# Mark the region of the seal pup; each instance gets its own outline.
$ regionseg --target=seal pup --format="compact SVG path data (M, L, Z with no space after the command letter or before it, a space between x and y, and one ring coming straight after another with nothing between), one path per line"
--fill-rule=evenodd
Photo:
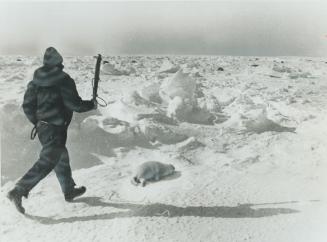
M146 184L146 182L152 180L157 181L161 179L162 177L167 176L173 174L175 170L174 166L170 164L166 164L154 161L150 161L142 164L137 168L135 174L132 179L131 182L132 184L138 186L136 185L140 184L144 187Z

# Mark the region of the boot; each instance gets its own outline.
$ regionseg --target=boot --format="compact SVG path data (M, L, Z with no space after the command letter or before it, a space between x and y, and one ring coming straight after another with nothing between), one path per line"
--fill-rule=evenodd
M25 210L23 206L22 205L22 199L23 195L16 190L18 189L14 189L10 191L7 195L8 199L13 203L14 203L15 206L18 211L19 212L23 214L25 213Z
M75 198L82 195L86 192L86 187L82 186L81 187L75 188L69 192L65 193L64 196L66 201L69 202L70 202Z

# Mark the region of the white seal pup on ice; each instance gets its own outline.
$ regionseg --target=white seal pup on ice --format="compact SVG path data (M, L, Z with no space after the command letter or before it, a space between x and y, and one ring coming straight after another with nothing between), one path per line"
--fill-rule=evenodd
M147 181L153 180L156 181L160 180L162 177L167 176L173 174L175 170L174 166L170 164L166 164L154 161L150 161L142 164L136 169L136 172L131 181L132 184L136 185L140 184L145 187Z

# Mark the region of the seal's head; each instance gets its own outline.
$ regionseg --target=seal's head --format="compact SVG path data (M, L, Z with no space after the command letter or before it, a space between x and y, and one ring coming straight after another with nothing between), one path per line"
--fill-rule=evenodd
M61 55L59 53L54 47L50 47L46 49L44 56L43 62L44 66L50 67L54 67L56 66L61 67L62 65L63 59Z

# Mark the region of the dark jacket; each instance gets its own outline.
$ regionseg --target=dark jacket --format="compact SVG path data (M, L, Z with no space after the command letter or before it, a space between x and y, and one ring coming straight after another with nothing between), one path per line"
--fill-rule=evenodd
M66 125L68 126L72 118L73 112L85 112L94 108L94 105L92 101L83 101L77 92L74 80L66 73L62 70L63 66L59 64L55 66L45 65L37 69L34 74L33 80L28 85L24 96L23 109L28 119L36 126L37 121L44 121L56 125Z

